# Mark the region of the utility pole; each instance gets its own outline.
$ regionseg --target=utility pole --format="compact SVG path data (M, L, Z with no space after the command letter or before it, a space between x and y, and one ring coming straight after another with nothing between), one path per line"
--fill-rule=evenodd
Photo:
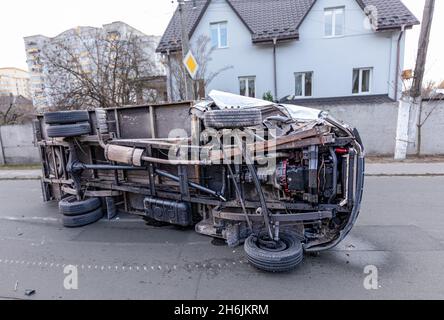
M416 132L417 147L416 152L418 156L420 153L421 141L421 125L422 103L422 99L421 95L426 62L428 48L434 10L435 0L425 0L425 4L424 9L420 36L418 44L418 50L412 86L410 90L410 95L408 103L401 101L401 104L405 103L406 113L404 116L408 117L401 122L408 121L409 124L406 130L411 132L406 134L402 141L397 137L397 146L395 152L395 159L402 160L406 158L407 152L407 147L410 140L409 137L414 137ZM398 131L400 125L400 119L398 119Z
M188 32L186 20L184 6L184 0L178 0L178 6L180 18L181 28L181 38L182 54L183 60L190 49ZM185 79L185 94L187 100L192 100L194 99L192 79L187 72L184 73Z
M435 4L435 0L426 0L423 15L420 38L418 44L418 50L413 82L410 92L411 101L414 105L418 104L418 115L416 125L416 154L418 157L421 153L422 127L422 115L423 109L422 92L423 82L430 35L433 18Z
M415 69L414 74L414 78L410 94L411 98L417 98L421 96L422 85L424 76L427 54L432 23L435 3L435 0L426 0L424 10L420 36L418 44L418 50Z

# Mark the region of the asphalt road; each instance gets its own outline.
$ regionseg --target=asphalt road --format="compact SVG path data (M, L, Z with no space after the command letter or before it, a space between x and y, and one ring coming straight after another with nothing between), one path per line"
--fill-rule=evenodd
M124 218L111 222L104 221L79 229L64 229L59 225L56 203L42 203L39 181L0 181L0 298L39 299L171 299L331 299L444 299L444 177L369 177L366 181L365 197L359 221L351 233L340 246L319 256L307 256L298 269L288 274L271 274L258 271L246 263L242 248L231 249L225 246L214 246L209 238L171 227L157 228L146 226L142 220ZM68 290L64 289L64 268L68 265L76 265L78 269L78 289ZM377 266L378 273L378 288L370 291L364 287L364 268L369 265ZM26 289L35 289L35 294L29 297L24 294Z

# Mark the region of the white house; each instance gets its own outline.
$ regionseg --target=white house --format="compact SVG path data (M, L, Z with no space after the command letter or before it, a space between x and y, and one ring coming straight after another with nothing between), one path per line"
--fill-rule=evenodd
M190 43L194 44L201 35L207 35L215 49L206 68L211 71L227 68L210 82L205 90L216 89L261 98L265 92L271 92L275 99L287 98L293 101L357 97L383 97L394 100L398 98L401 87L400 72L403 67L405 31L419 22L400 0L194 0L185 2L184 11ZM176 11L156 50L170 58L181 51L181 25L178 11ZM174 78L169 83L174 86Z

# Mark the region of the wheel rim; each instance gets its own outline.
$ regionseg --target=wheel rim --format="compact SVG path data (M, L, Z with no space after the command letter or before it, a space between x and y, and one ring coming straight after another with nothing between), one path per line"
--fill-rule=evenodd
M56 173L60 176L63 172L61 155L60 150L56 149L54 150L49 150L48 152L48 156L49 160L48 161L50 172L50 174L54 175L55 177ZM54 164L54 160L55 158L55 162Z
M288 247L287 243L285 242L281 239L277 241L271 240L268 236L262 237L260 236L257 241L257 245L260 249L272 252L280 252L285 251Z

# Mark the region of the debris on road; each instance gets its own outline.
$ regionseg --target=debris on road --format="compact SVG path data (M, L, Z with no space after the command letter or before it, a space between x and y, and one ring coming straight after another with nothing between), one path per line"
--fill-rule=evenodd
M26 296L30 296L34 295L36 291L32 289L27 289L26 291L25 289L25 294Z

